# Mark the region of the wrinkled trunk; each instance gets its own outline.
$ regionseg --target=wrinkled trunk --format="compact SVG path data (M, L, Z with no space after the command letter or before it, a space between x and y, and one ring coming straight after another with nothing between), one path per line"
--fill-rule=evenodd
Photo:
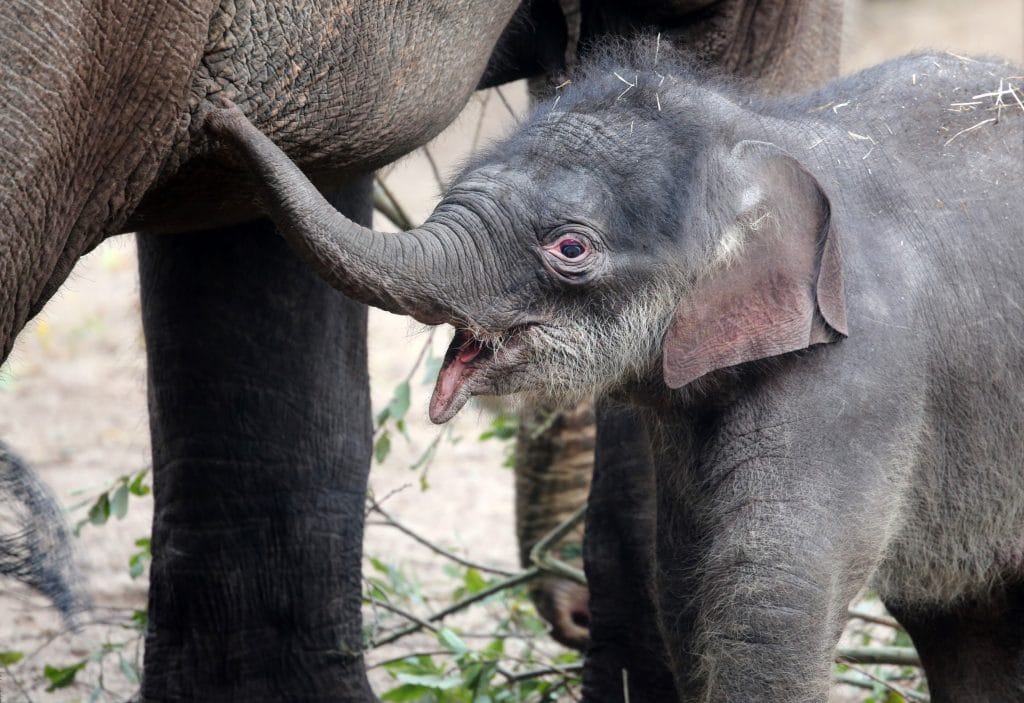
M481 222L472 213L461 208L439 208L424 225L408 232L394 233L378 232L352 221L327 201L298 166L248 120L236 106L212 112L207 123L212 133L233 146L257 179L256 185L262 204L292 248L324 281L354 299L394 313L409 315L426 324L460 321L486 286L472 266L465 266L467 233Z
M360 607L363 510L371 447L371 426L365 351L365 310L316 279L290 252L267 221L224 230L169 237L149 235L138 238L149 373L155 504L152 544L153 556L143 698L154 701L325 701L351 703L374 700L363 671ZM368 182L345 195L359 207L349 213L367 222L370 215Z

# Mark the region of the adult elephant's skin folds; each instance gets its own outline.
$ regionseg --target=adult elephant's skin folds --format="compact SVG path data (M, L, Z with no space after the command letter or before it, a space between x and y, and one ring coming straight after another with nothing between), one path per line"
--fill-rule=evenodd
M17 0L0 4L0 210L0 363L9 353L15 336L61 284L80 255L111 233L119 230L155 179L180 130L216 0L124 2Z
M247 174L211 157L200 126L213 101L227 99L236 104L322 187L335 187L356 173L367 173L397 159L434 137L455 118L482 77L493 47L518 3L507 0L461 0L389 3L368 2L298 3L283 7L239 0L222 0L221 12L214 16L201 61L195 72L189 95L188 131L169 155L157 189L148 195L130 224L142 223L148 231L163 231L231 223L252 214L252 186Z

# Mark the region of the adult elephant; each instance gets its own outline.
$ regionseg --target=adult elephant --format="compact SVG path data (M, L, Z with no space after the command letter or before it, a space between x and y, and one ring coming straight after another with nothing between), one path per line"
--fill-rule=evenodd
M66 278L77 259L109 235L139 229L141 280L149 372L155 504L149 621L142 695L145 700L372 701L363 666L360 609L362 522L371 439L365 348L365 309L322 285L300 265L266 223L238 224L257 216L247 178L209 158L209 145L198 126L216 96L230 98L305 167L344 212L365 223L371 214L368 174L428 140L454 118L475 87L554 69L564 59L565 21L550 1L521 6L517 0L438 0L398 3L366 1L152 0L141 2L18 0L0 6L0 361L7 357L16 335Z
M656 0L625 2L560 0L569 24L570 46L599 43L603 37L628 35L644 28L658 27L663 38L692 52L695 57L771 92L792 92L813 87L838 74L842 19L842 0L805 0L771 1L741 0L660 2ZM609 485L628 467L643 467L637 429L627 413L609 413L596 424L593 404L588 402L568 410L551 407L531 407L521 415L516 457L517 529L521 562L527 564L534 544L583 505L591 484L596 448ZM628 491L610 492L587 512L589 543L588 578L597 595L592 600L589 588L567 578L547 575L534 584L531 592L539 611L552 623L552 635L564 644L583 649L590 643L591 608L602 610L602 621L621 624L621 628L598 634L599 639L641 668L645 647L632 647L623 633L644 614L634 612L635 599L620 597L643 587L643 565L624 570L617 564L616 555L635 552L629 547L647 526L641 522L625 526L622 516L644 514L637 504L623 510L623 503L637 498ZM579 559L583 525L568 537L562 555ZM608 509L608 502L619 502L617 510Z

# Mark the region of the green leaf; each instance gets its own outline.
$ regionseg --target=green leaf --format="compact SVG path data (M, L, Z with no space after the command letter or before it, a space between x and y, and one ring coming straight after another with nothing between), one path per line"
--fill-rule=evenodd
M12 650L0 651L0 665L7 666L12 665L22 660L24 656L23 652Z
M45 691L52 692L58 689L67 687L74 683L77 673L86 666L87 661L83 660L67 667L60 668L49 665L44 666L44 674L50 684Z
M424 374L421 381L425 385L433 385L438 375L444 358L435 356L432 349L428 349L428 353L424 365Z
M135 628L141 631L145 630L148 623L148 613L144 610L133 610L131 617L131 622Z
M129 491L134 495L140 497L150 494L151 488L143 482L148 473L148 469L143 469L136 475L129 485Z
M479 436L480 441L485 441L490 439L507 440L514 438L518 430L518 423L515 417L503 414L498 414L492 421L488 429Z
M469 594L474 594L478 593L486 588L488 584L477 569L473 568L467 568L464 579L465 590Z
M459 655L467 653L470 650L467 646L454 632L447 628L443 628L438 631L437 636L439 643L450 651Z
M403 381L395 387L393 396L387 408L389 415L397 421L401 421L405 416L410 406L410 387L408 381Z
M139 677L134 665L129 660L122 656L119 656L119 667L121 672L130 683L135 684L139 683Z
M135 545L141 549L129 557L129 573L132 579L136 579L144 573L146 564L151 558L150 543L150 538L140 538L135 541Z
M487 659L498 661L504 654L505 648L505 641L500 636L487 644L481 652Z
M378 463L383 463L389 454L391 445L389 432L386 429L377 440L374 447L374 457Z
M559 558L566 561L582 558L582 545L577 542L565 542L558 550Z
M444 676L432 674L420 674L396 673L396 679L403 683L420 686L427 688L439 690L447 690L455 687L461 684L462 680L458 677Z
M110 508L113 515L119 520L123 519L127 513L128 507L128 501L129 491L127 483L122 483L115 491L110 501Z
M107 494L104 493L99 496L90 509L88 515L88 520L91 524L99 526L105 524L110 517L111 509L110 502Z
M387 692L380 696L381 700L396 703L403 703L412 702L421 703L432 700L431 693L433 690L427 687L409 684L404 684Z

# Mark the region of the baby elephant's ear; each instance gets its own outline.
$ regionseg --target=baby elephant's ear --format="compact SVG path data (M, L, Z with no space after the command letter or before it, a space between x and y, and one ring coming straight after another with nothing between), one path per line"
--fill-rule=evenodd
M735 184L726 195L735 219L718 234L717 250L708 272L678 305L663 344L663 366L665 381L672 388L680 388L712 371L805 348L847 335L844 287L837 234L831 220L829 201L816 179L793 158L773 144L745 140L732 149L725 183Z

